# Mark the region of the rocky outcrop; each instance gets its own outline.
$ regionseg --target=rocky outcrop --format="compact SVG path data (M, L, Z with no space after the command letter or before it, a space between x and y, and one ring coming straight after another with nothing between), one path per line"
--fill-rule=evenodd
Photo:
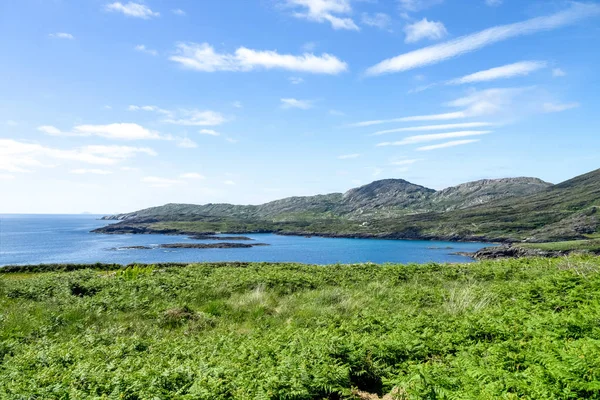
M478 260L484 260L508 258L539 257L557 257L569 254L569 252L563 251L549 251L538 249L526 248L518 246L508 245L503 245L501 246L484 248L474 253L461 253L459 254L469 256Z
M181 248L184 249L210 249L217 248L221 249L244 248L251 248L257 246L268 246L268 244L262 243L249 244L239 243L226 243L213 243L209 244L191 243L184 243L162 244L159 246L160 248L173 249Z

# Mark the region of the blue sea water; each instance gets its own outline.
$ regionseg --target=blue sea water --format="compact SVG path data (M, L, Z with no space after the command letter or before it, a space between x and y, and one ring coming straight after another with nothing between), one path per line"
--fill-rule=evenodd
M92 229L106 225L108 221L101 221L98 215L0 215L0 266L6 265L50 263L135 263L229 261L295 262L317 264L373 262L378 263L393 262L397 263L454 262L470 262L470 258L453 254L460 251L472 252L490 244L484 243L457 243L453 242L331 238L282 236L271 234L246 234L257 242L271 245L248 248L226 249L169 249L153 248L148 250L118 249L127 246L155 246L168 243L217 243L213 240L193 240L185 236L161 235L108 235L89 233Z

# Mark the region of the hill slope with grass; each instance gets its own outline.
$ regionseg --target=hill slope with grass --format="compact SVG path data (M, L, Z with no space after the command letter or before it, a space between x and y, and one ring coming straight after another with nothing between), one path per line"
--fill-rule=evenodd
M113 265L0 268L0 399L89 399L108 398L135 399L364 399L391 398L404 399L459 398L600 399L600 327L600 258L573 257L564 259L527 259L481 262L463 265L341 265L255 264L251 263L133 266L126 269Z

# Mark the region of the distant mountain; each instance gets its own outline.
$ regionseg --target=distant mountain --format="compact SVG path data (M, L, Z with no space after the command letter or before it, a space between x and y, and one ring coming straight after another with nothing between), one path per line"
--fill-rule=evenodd
M182 204L169 204L124 214L120 214L104 217L104 219L127 220L139 218L162 220L184 220L208 217L220 217L250 219L263 219L277 221L286 221L342 217L350 219L360 219L368 216L380 218L434 211L443 211L465 208L513 196L521 196L538 192L552 185L536 178L506 178L493 180L481 180L460 185L437 191L399 179L391 179L379 180L363 186L348 190L345 194L337 193L322 195L286 198L258 205L208 204L204 205Z

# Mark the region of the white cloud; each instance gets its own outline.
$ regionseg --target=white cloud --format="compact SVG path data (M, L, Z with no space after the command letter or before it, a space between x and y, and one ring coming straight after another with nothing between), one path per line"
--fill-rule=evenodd
M172 112L168 110L160 108L156 106L152 105L140 106L135 105L131 105L127 107L129 111L145 111L154 112L165 115L172 115Z
M131 2L126 3L128 4L123 4L120 2L114 2L105 6L106 10L112 12L118 12L122 13L127 16L132 17L138 18L147 19L160 16L160 13L154 12L148 7L142 4Z
M591 17L600 13L600 5L588 3L573 3L570 7L563 11L549 16L539 17L513 24L497 26L443 43L427 47L385 60L367 69L366 74L371 76L405 71L433 64L477 50L492 44L515 37L554 29L574 23L585 18Z
M74 36L72 34L63 32L58 32L56 33L52 33L48 35L53 38L64 39L73 40L74 38Z
M321 74L338 74L347 70L347 64L334 56L325 53L320 56L308 53L298 56L286 54L280 54L275 51L259 51L241 47L236 50L234 54L217 53L212 46L207 43L178 43L176 51L169 59L180 64L184 68L205 72L226 71L249 71L257 69L280 69Z
M436 145L426 146L417 148L417 151L428 151L438 149L458 146L479 142L479 139L473 139L469 140L464 140L452 141Z
M363 13L361 19L362 23L369 26L376 27L383 30L387 29L391 23L391 19L390 16L384 13L377 13L373 14Z
M179 125L190 126L213 126L220 125L228 120L220 113L214 111L191 109L189 110L183 109L178 111L174 117L163 120L163 122Z
M183 148L196 148L198 147L197 143L186 137L182 137L184 138L174 138L175 141L177 146Z
M503 0L485 0L485 4L492 7L501 5L503 2Z
M43 146L37 143L26 142L22 142L11 139L0 139L0 170L11 172L30 172L33 168L50 167L54 164L48 164L47 161L73 161L99 165L113 165L125 159L134 157L138 154L145 154L153 156L157 155L152 149L126 146L88 146L72 149L61 149Z
M317 43L312 41L311 42L307 42L302 45L302 49L304 52L308 52L310 53L314 52L317 47Z
M239 101L236 101L232 103L232 106L236 108L243 108L243 104Z
M0 181L3 180L14 180L15 178L15 176L11 174L0 173Z
M411 127L407 127L384 130L378 131L372 134L373 136L378 135L389 134L387 133L408 132L428 131L437 130L456 129L469 128L473 128L484 127L493 125L492 123L484 122L469 122L467 123L446 124L436 125L431 125Z
M312 102L308 100L300 100L292 98L282 98L281 100L280 98L281 104L281 108L285 109L296 108L305 110L313 107Z
M238 140L233 138L228 137L224 139L226 140L226 141L233 144L238 143Z
M53 126L49 126L45 125L46 126L41 126L37 128L37 130L49 135L56 136L61 136L62 134L62 132L57 128Z
M220 134L220 133L214 130L210 129L202 129L198 132L203 135L219 136Z
M402 160L399 160L390 162L390 165L397 166L404 166L411 165L417 162L422 161L422 159L406 159Z
M361 156L359 155L361 154L355 153L353 154L347 154L338 156L337 158L342 160L347 159L355 159Z
M402 140L393 142L385 142L377 144L377 147L390 146L397 146L408 145L432 141L463 137L476 136L488 134L493 131L457 131L455 132L450 132L434 134L420 135L407 137Z
M552 71L552 75L555 77L561 77L566 76L566 72L560 68L554 68Z
M188 173L185 173L180 175L180 178L185 179L204 179L206 178L202 175L198 173L192 172Z
M171 12L176 15L183 16L187 15L186 14L186 12L184 10L180 9L172 9Z
M160 135L157 132L151 131L135 123L112 123L114 124L102 125L81 125L74 127L74 132L79 135L84 136L98 136L113 139L133 140L144 139L159 139Z
M443 23L434 21L428 21L425 17L422 20L405 26L404 31L406 35L405 43L414 43L423 39L435 40L439 40L445 37L448 33Z
M517 76L525 76L530 73L546 67L547 63L543 61L523 61L515 63L493 68L487 70L481 71L448 81L447 84L454 85L489 81L514 77Z
M8 120L5 122L7 126L9 126L13 127L18 125L18 123L16 121L12 120Z
M165 188L185 183L184 181L165 178L153 176L148 176L143 178L142 178L141 182L150 184L151 187L160 188Z
M375 167L376 168L372 168L373 171L372 174L373 177L376 177L382 174L384 171L383 169Z
M383 124L387 123L402 122L430 121L453 119L466 118L465 114L462 112L454 112L450 113L434 114L429 115L415 116L387 119L375 120L363 121L356 123L351 124L347 126L354 127L364 127Z
M231 180L227 180L223 182L224 184L229 185L233 185L237 184L233 181Z
M334 29L359 30L359 28L351 18L341 17L338 15L346 15L352 12L350 0L286 0L285 4L291 7L298 8L302 8L304 12L295 12L293 15L298 18L301 18L320 23L329 22Z
M443 0L398 0L400 10L404 11L415 12L423 10L432 6L443 2Z
M531 88L496 88L479 91L475 91L464 97L459 98L453 101L446 103L447 106L454 107L466 107L462 113L467 117L474 117L492 115L508 111L513 103L515 98L520 95L529 90Z
M330 111L329 109L329 114L335 116L343 116L347 115L343 112L339 110L331 109Z
M291 82L290 83L295 85L300 84L304 82L304 79L300 77L291 77L287 79Z
M543 106L543 111L547 113L561 112L564 111L580 107L580 103L574 102L572 103L557 104L553 103L544 103Z
M145 45L141 44L142 45L136 45L134 49L139 52L145 53L153 56L157 56L158 55L158 51L156 50L147 48Z
M112 171L100 169L74 169L70 171L70 173L75 174L81 174L81 175L85 174L106 175L110 174L113 172Z

